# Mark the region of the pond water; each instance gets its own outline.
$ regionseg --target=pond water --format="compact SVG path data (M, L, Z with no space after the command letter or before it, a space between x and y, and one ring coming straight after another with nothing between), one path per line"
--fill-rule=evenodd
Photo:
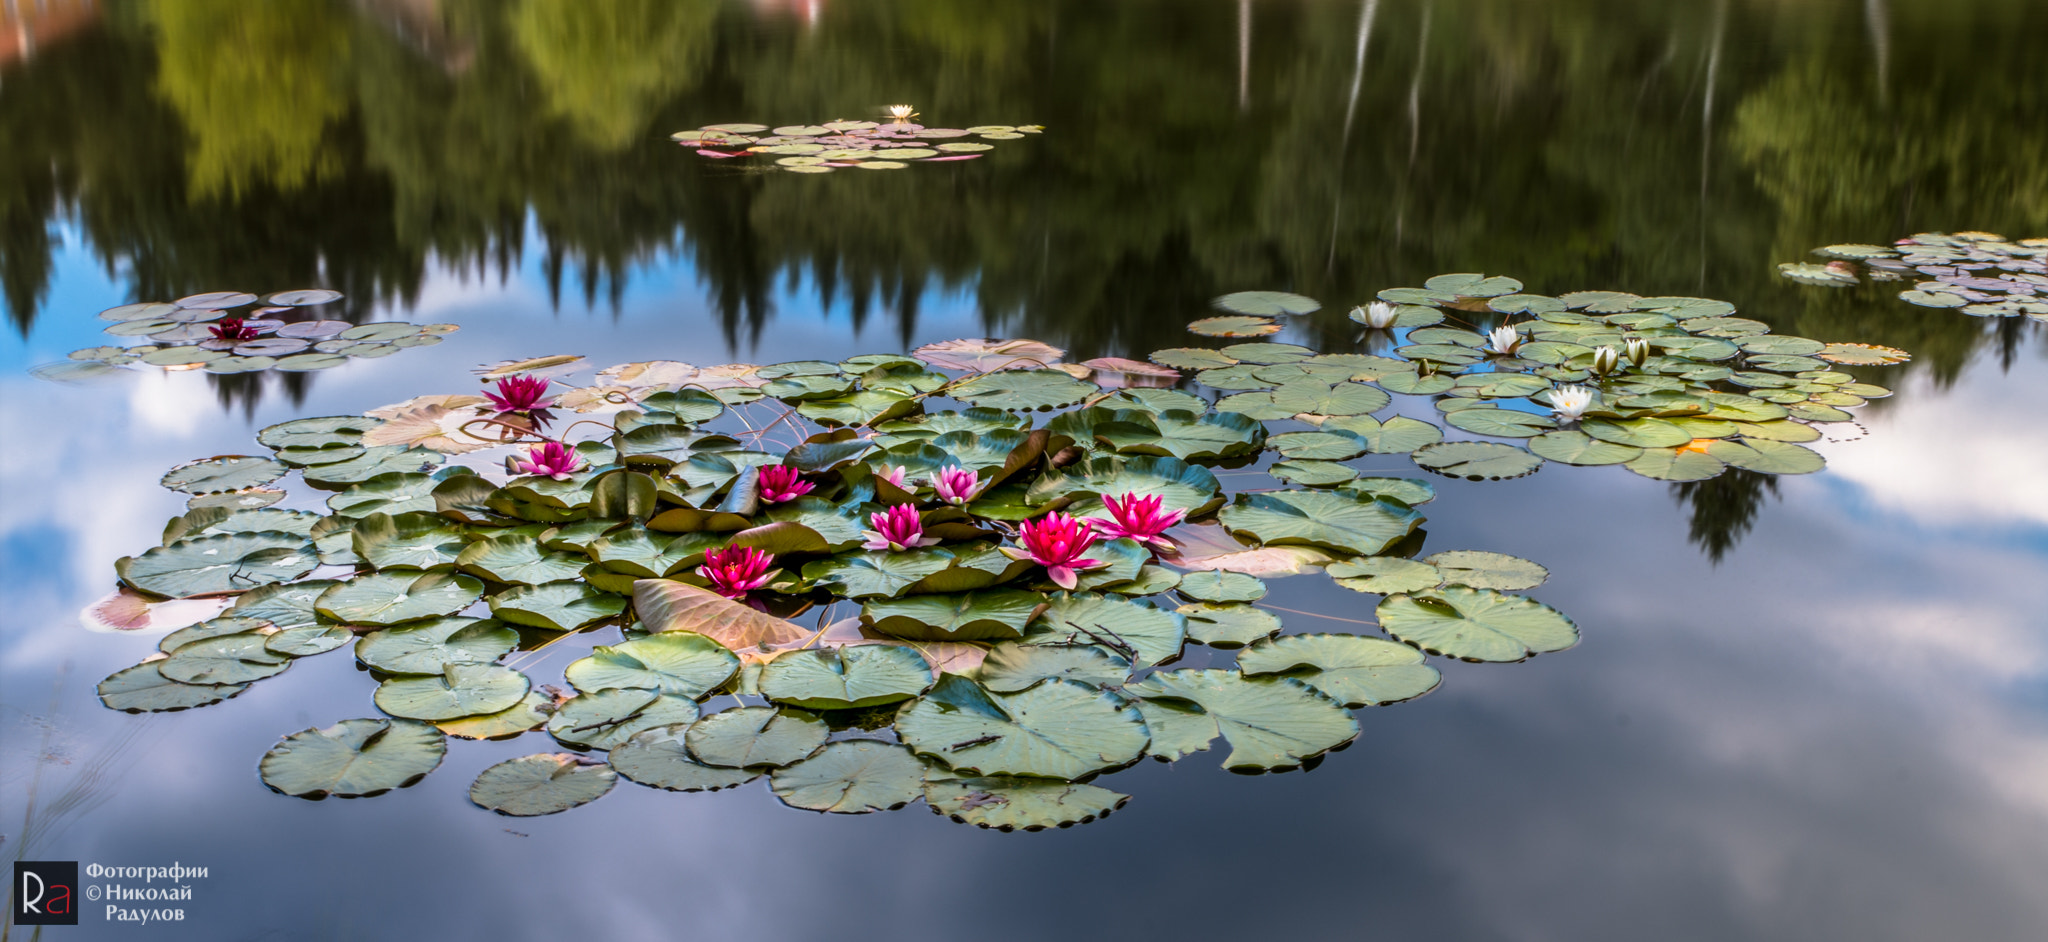
M494 3L416 0L273 4L49 2L6 5L0 58L0 272L8 329L0 339L3 845L16 859L207 867L178 923L140 928L158 938L951 938L1339 936L1463 939L2040 939L2048 925L2048 443L2037 414L2048 384L2048 324L1906 304L1895 283L1815 288L1778 275L1818 246L1967 230L2048 237L2048 88L2038 64L2048 7L2021 2L1130 2ZM332 653L207 709L133 716L103 708L93 685L153 652L160 635L86 631L78 612L115 588L113 560L156 544L184 497L156 485L164 469L199 456L250 453L261 427L468 388L475 365L566 352L593 363L834 360L962 337L1036 338L1088 359L1202 344L1184 329L1226 291L1284 289L1324 302L1268 339L1363 353L1350 306L1449 271L1510 275L1545 295L1587 289L1722 299L1781 334L1899 347L1911 362L1846 371L1894 389L1816 442L1824 472L1670 485L1615 467L1552 466L1510 482L1434 479L1427 550L1475 547L1537 560L1553 575L1530 595L1574 618L1579 645L1516 664L1437 662L1443 687L1411 703L1359 710L1360 739L1308 773L1230 776L1211 751L1103 779L1134 799L1114 816L1066 830L997 834L924 811L819 816L785 809L763 785L683 795L622 783L600 802L547 818L501 818L468 803L468 784L494 762L558 748L546 734L452 745L442 767L417 785L365 800L304 802L265 789L256 762L283 734L371 713L372 676ZM321 287L344 293L325 316L460 325L440 343L306 373L145 372L93 385L43 383L26 371L107 339L101 309L210 291ZM892 102L912 102L931 126L1043 124L969 161L809 176L698 156L667 136L714 123L875 119ZM1315 577L1273 581L1276 605L1369 621L1374 600ZM130 933L88 903L76 938ZM1354 462L1371 471L1428 478L1397 453ZM1288 631L1333 630L1313 615L1287 615ZM570 654L530 669L555 683Z

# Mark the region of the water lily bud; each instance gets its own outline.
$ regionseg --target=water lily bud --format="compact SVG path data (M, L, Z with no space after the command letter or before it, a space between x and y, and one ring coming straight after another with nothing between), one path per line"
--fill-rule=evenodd
M1617 368L1620 358L1618 352L1614 347L1604 345L1594 349L1591 371L1598 375L1606 375L1613 372Z
M1649 356L1650 344L1648 340L1643 338L1630 338L1625 342L1624 351L1626 357L1634 366L1641 368Z

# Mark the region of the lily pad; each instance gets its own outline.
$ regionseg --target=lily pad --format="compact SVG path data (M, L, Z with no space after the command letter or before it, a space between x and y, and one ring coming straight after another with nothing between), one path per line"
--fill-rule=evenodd
M242 591L304 577L320 564L313 547L303 536L282 532L261 531L205 535L187 538L166 546L155 547L116 565L123 582L144 592L175 598Z
M1525 476L1537 470L1543 464L1543 459L1521 448L1504 444L1485 442L1444 442L1416 449L1411 458L1422 468L1451 477L1460 477L1470 480L1503 480Z
M758 686L762 696L777 702L810 709L849 709L876 706L915 697L930 687L934 679L933 667L915 650L901 645L857 645L792 652L779 656L762 668Z
M1393 637L1434 653L1475 661L1509 662L1570 647L1578 642L1578 630L1568 618L1549 607L1529 599L1492 590L1453 587L1425 593L1391 596L1381 601L1376 612L1383 628Z
M1008 774L1073 779L1129 764L1143 754L1150 739L1139 711L1120 698L1087 685L1059 679L1048 680L1014 693L991 692L970 679L947 674L931 692L907 705L898 713L896 732L910 749L959 771L983 774Z
M552 709L553 699L542 691L531 691L518 704L499 712L439 721L433 724L444 733L458 738L474 740L490 740L511 738L540 727L548 721L550 714L545 710Z
M615 749L641 732L673 725L694 723L701 716L701 708L695 699L644 688L613 688L598 691L581 693L562 702L546 723L550 735L563 744L598 749Z
M440 764L446 752L445 735L431 725L404 719L347 719L327 728L308 729L289 736L266 753L258 768L265 784L278 793L317 800L331 796L350 798L372 796L417 783Z
M1241 291L1218 297L1211 302L1214 307L1237 314L1270 317L1285 315L1305 315L1320 309L1320 302L1298 294L1276 291Z
M1283 626L1279 616L1250 604L1205 602L1181 606L1176 611L1186 617L1186 628L1189 639L1219 649L1237 648L1277 634Z
M1443 584L1479 589L1522 590L1533 588L1547 580L1550 571L1540 565L1525 559L1493 552L1460 550L1436 553L1425 560L1441 574Z
M1389 595L1418 591L1436 587L1443 581L1443 574L1428 563L1395 557L1375 556L1351 559L1331 564L1326 570L1337 584L1362 593Z
M1239 494L1237 502L1221 511L1221 520L1229 531L1270 544L1308 545L1345 553L1371 555L1380 553L1419 527L1423 517L1407 505L1380 499L1367 499L1339 492L1287 490L1260 494Z
M685 740L689 725L680 723L641 731L610 751L608 761L619 774L639 784L675 791L689 792L712 791L735 787L752 781L761 775L758 771L707 766L700 763L688 752Z
M1038 593L1011 589L956 594L926 595L895 599L874 599L863 604L862 619L874 630L894 637L928 641L983 640L1021 637L1025 627L1044 605Z
M1189 332L1204 336L1234 338L1264 336L1280 332L1281 328L1277 322L1265 317L1235 315L1204 318L1190 322L1187 326Z
M631 687L659 690L678 696L697 698L724 684L736 671L740 661L733 653L708 637L692 632L668 631L610 646L597 646L591 655L571 663L564 672L569 682L582 692L593 692L605 689Z
M247 456L226 456L185 463L166 473L160 483L167 488L189 494L200 495L242 490L266 485L284 476L290 469L273 459Z
M1118 687L1128 678L1131 668L1129 661L1099 646L1091 645L1045 645L1005 642L994 647L983 662L978 679L989 690L999 692L1016 692L1048 678L1068 680L1096 687Z
M491 597L489 603L493 616L511 623L559 631L575 630L594 623L619 616L627 606L627 598L575 581L562 581L535 585L516 586Z
M1246 676L1278 675L1292 677L1319 690L1349 708L1383 705L1412 699L1434 690L1441 680L1440 672L1426 663L1423 653L1405 644L1348 634L1303 634L1262 641L1239 653L1238 664Z
M832 742L808 759L773 772L770 785L778 797L791 807L830 813L854 814L897 809L922 795L923 765L902 746L866 739Z
M1645 448L1642 454L1626 463L1626 467L1640 475L1660 480L1679 482L1704 480L1718 476L1725 468L1725 464L1708 453L1687 447L1675 448Z
M266 636L257 632L241 632L220 636L200 639L181 645L166 659L155 664L164 678L181 683L203 685L244 684L276 675L290 666L291 658L266 649Z
M1005 832L1017 830L1036 831L1051 827L1064 828L1093 821L1117 810L1129 800L1129 796L1091 784L1009 776L972 776L968 777L934 777L925 781L924 798L933 811L957 822Z
M709 715L700 720L687 731L685 741L690 752L701 764L732 768L759 769L787 766L809 757L824 745L830 734L828 724L811 713L767 707L740 707Z
M1056 370L1033 369L1029 370L1005 370L972 377L951 388L947 394L980 407L1013 410L1042 410L1072 405L1099 391L1094 385L1077 380L1065 373Z
M1583 466L1595 466L1625 463L1639 457L1644 450L1640 447L1600 440L1575 430L1549 431L1532 439L1527 446L1530 451L1541 457L1567 464Z
M1706 454L1730 466L1756 472L1774 474L1800 474L1817 472L1825 467L1825 460L1820 454L1798 444L1760 439L1741 441L1714 441L1706 447Z
M248 684L188 684L165 677L158 671L158 662L148 662L119 671L103 680L97 687L97 694L107 708L131 713L148 712L171 712L211 705L236 696L247 689Z
M1176 590L1193 600L1213 602L1251 602L1265 596L1267 587L1263 580L1240 572L1220 570L1207 570L1185 574Z
M1394 416L1383 422L1369 416L1334 417L1322 423L1324 432L1336 431L1355 435L1364 442L1367 450L1375 454L1401 454L1442 441L1442 431L1435 425L1405 416Z
M518 671L497 665L451 664L435 675L396 677L381 684L374 695L378 708L394 716L431 721L499 712L518 704L530 690L530 678Z
M444 572L419 573L401 571L362 575L326 589L316 601L315 608L320 615L341 623L386 626L453 614L473 604L482 594L482 583L472 577Z
M1221 734L1233 748L1222 764L1228 770L1249 773L1286 771L1349 743L1360 733L1356 721L1331 697L1296 679L1285 677L1248 677L1236 671L1211 669L1159 672L1127 689L1149 701L1164 700L1179 706L1183 722L1213 738Z
M606 764L587 764L578 756L564 753L532 755L505 761L486 769L471 786L468 796L475 804L508 816L537 816L558 813L593 801L609 792L616 785L617 773Z
M1054 598L1034 622L1023 639L1026 644L1098 644L1116 651L1140 666L1168 663L1179 656L1186 638L1185 617L1153 606L1113 595L1083 593Z
M445 617L367 633L356 642L355 655L365 666L391 674L439 674L450 665L485 665L494 663L518 645L518 631L492 620L461 617Z

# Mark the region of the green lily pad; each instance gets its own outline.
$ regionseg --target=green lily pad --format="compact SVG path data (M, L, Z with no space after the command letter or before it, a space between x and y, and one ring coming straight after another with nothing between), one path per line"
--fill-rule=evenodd
M1083 684L1053 678L1014 693L993 693L972 680L949 674L929 693L905 706L897 715L896 733L912 751L943 762L954 770L982 774L1008 774L1073 779L1129 764L1142 755L1150 740L1140 712L1119 697Z
M1383 422L1369 416L1333 418L1321 424L1325 433L1333 430L1358 436L1365 444L1368 451L1375 454L1401 454L1442 441L1442 431L1435 425L1404 416L1394 416Z
M445 617L369 632L356 641L355 656L363 665L391 674L439 674L450 665L491 665L518 645L518 632L494 620L460 617Z
M1625 463L1639 457L1644 451L1640 447L1600 440L1575 430L1548 431L1533 438L1526 447L1533 453L1547 459L1573 465L1594 466Z
M1038 831L1050 827L1063 828L1092 821L1118 810L1129 800L1129 796L1091 784L1011 776L947 777L927 778L923 797L934 812L957 822L1004 832L1017 830Z
M471 786L468 796L475 804L508 816L538 816L556 813L594 801L609 792L616 785L617 773L606 764L587 764L578 756L564 753L532 755L505 761L486 769Z
M685 741L689 752L702 764L721 767L755 769L783 767L801 761L816 752L828 739L831 731L824 721L808 712L767 707L740 707L705 716L687 731Z
M535 585L515 586L488 599L493 616L511 623L559 631L567 631L619 616L626 608L627 598L575 581L562 581Z
M1424 288L1430 291L1471 298L1490 298L1514 294L1522 290L1523 285L1518 280L1504 276L1489 277L1482 274L1470 273L1437 275L1425 281Z
M700 763L688 752L685 739L690 725L679 723L641 731L611 750L608 761L619 774L639 784L675 791L689 792L712 791L735 787L752 781L761 775L758 771L707 766Z
M336 514L352 517L364 517L374 513L397 515L412 512L433 512L438 509L431 492L441 482L426 474L400 472L376 476L327 499L327 506Z
M1278 323L1266 317L1239 315L1200 318L1189 323L1186 328L1192 333L1203 336L1233 338L1262 336L1277 333L1282 329Z
M1477 589L1520 590L1534 588L1548 579L1549 571L1544 567L1531 561L1503 554L1481 551L1447 551L1435 554L1425 559L1441 574L1443 584Z
M1331 564L1326 571L1338 585L1363 593L1389 595L1413 592L1436 587L1443 581L1443 574L1430 564L1396 557L1375 556L1351 559Z
M1579 632L1569 619L1552 608L1529 599L1492 590L1453 587L1425 593L1390 596L1380 602L1376 614L1383 628L1393 637L1431 652L1474 661L1512 662L1534 655L1562 650L1576 644Z
M1110 648L1130 659L1135 665L1146 666L1170 662L1179 656L1186 638L1185 616L1115 595L1080 593L1053 598L1039 617L1030 624L1023 643L1052 645L1095 644Z
M930 687L934 678L932 666L914 649L899 645L857 645L792 652L779 657L763 666L758 684L761 695L776 702L811 709L848 709L877 706L914 697Z
M1309 431L1286 433L1270 437L1266 445L1288 458L1327 461L1341 461L1359 456L1368 450L1367 442L1360 436L1339 431Z
M1385 497L1414 507L1435 500L1435 487L1426 481L1410 478L1362 477L1345 483L1338 489L1366 499Z
M443 463L445 456L433 451L392 445L367 448L363 455L344 461L308 467L301 473L305 481L315 487L330 490L345 490L348 486L369 481L381 475L393 473L420 473Z
M265 645L267 637L259 632L241 632L220 636L200 639L182 645L166 659L155 663L164 678L181 683L204 685L244 684L276 675L290 666L291 658L268 650Z
M499 712L518 704L530 690L530 679L519 671L497 665L451 664L435 675L395 677L380 684L374 699L379 709L394 716L431 721Z
M1264 581L1248 574L1222 570L1209 570L1188 573L1184 575L1177 589L1183 595L1193 600L1213 602L1252 602L1265 596L1267 587Z
M1217 351L1204 348L1171 348L1152 352L1149 356L1150 361L1169 367L1186 370L1201 370L1231 366L1237 363L1236 359Z
M589 559L545 550L531 538L520 535L481 539L464 547L454 562L462 570L497 582L530 586L576 579Z
M1357 477L1358 470L1340 462L1323 461L1289 460L1276 463L1266 472L1273 477L1294 484L1311 487L1322 487L1338 485Z
M1190 639L1217 649L1237 648L1277 634L1283 627L1279 617L1268 611L1248 604L1229 602L1205 602L1180 606L1176 611L1185 617L1187 634Z
M1292 677L1321 691L1348 708L1383 705L1413 699L1434 690L1441 680L1440 672L1426 663L1423 653L1410 646L1381 639L1344 634L1304 634L1261 641L1240 652L1237 662L1247 676L1278 675Z
M549 720L553 699L542 691L530 691L526 697L512 707L499 712L439 721L433 725L448 735L471 740L490 740L511 738L540 727Z
M1679 482L1704 480L1718 476L1726 467L1723 462L1707 453L1686 448L1647 448L1640 456L1627 462L1625 466L1640 475L1660 480Z
M1498 437L1531 438L1555 427L1555 422L1548 417L1512 409L1472 408L1449 413L1445 417L1446 423L1476 434Z
M1543 459L1521 448L1505 444L1485 442L1444 442L1416 449L1411 458L1422 468L1451 477L1460 477L1470 480L1502 480L1526 476L1541 467Z
M1248 677L1233 670L1162 671L1127 689L1149 701L1165 700L1181 706L1183 723L1208 734L1208 740L1221 734L1233 748L1222 764L1228 770L1251 773L1286 771L1351 742L1359 733L1357 722L1332 698L1299 680L1286 677Z
M1256 494L1239 494L1235 503L1221 511L1222 524L1233 533L1249 536L1269 545L1310 545L1338 552L1368 555L1381 553L1419 527L1423 517L1407 505L1381 499L1365 499L1339 492L1289 490Z
M223 616L215 618L171 632L159 641L158 649L165 653L173 653L182 646L200 640L257 631L263 628L265 623L257 619L242 617Z
M1298 294L1276 291L1240 291L1218 297L1211 304L1218 309L1238 314L1271 317L1285 315L1305 315L1320 309L1320 302Z
M240 595L224 615L261 620L283 630L312 626L319 623L314 607L317 597L328 588L339 583L331 580L315 580L263 586Z
M695 723L702 713L699 704L689 697L641 688L613 688L581 693L562 702L546 723L550 735L563 744L598 749L615 749L641 732L674 725Z
M349 798L373 796L415 784L440 765L446 751L445 735L431 725L404 719L347 719L327 728L308 729L287 737L265 754L258 769L265 784L278 793L315 800L332 796Z
M1072 405L1099 391L1094 385L1077 380L1063 372L1047 369L1005 370L974 376L949 389L948 395L981 407L1018 411L1050 409Z
M1825 468L1825 461L1821 455L1801 445L1757 438L1741 442L1729 441L1716 441L1707 446L1706 454L1728 465L1751 471L1773 474L1800 474L1816 472Z
M409 568L428 569L454 565L466 545L463 531L447 519L431 513L409 513L396 517L383 513L373 513L357 521L352 530L352 549L358 557L381 569Z
M1410 371L1385 374L1375 381L1381 387L1391 392L1409 395L1435 395L1450 390L1455 384L1453 377L1439 373L1423 374ZM1469 361L1477 362L1475 357L1465 357Z
M954 552L941 548L902 551L869 551L819 560L804 565L803 577L848 598L894 597L926 578L949 568L957 561Z
M315 602L316 611L322 616L346 624L386 626L453 614L473 604L482 594L482 583L472 577L444 572L419 573L403 571L362 575L326 589Z
M683 631L667 631L612 646L597 646L591 655L571 663L564 672L569 682L579 690L587 693L612 688L634 687L658 690L678 696L697 698L724 684L736 672L740 660L727 649L704 635Z
M241 456L226 456L185 463L166 473L160 482L165 488L189 494L200 495L242 490L266 485L284 476L290 470L284 464L268 458Z
M291 581L309 573L320 564L313 548L302 536L281 532L244 532L191 537L167 546L156 547L123 561L117 568L123 581L137 589L156 595L179 598L247 590L274 583Z
M1044 605L1039 593L1010 589L1001 589L957 594L922 595L896 599L872 599L863 604L862 617L866 625L883 634L913 640L942 641L1018 638Z
M1131 673L1130 661L1099 646L1091 645L1044 645L1004 642L990 650L980 669L979 680L989 690L999 692L1019 691L1048 678L1068 680L1096 687L1113 687L1122 685Z
M286 629L269 636L265 643L266 650L295 658L315 655L344 646L354 640L354 634L346 628L316 625Z
M1693 437L1682 428L1666 420L1651 418L1623 420L1587 419L1579 426L1582 432L1595 439L1642 448L1672 447L1686 445Z
M771 788L782 801L792 807L830 813L854 814L898 809L922 795L923 765L901 746L867 739L856 739L829 743L814 756L771 773Z
M248 684L187 684L163 676L158 669L159 662L148 662L121 670L103 680L97 687L97 694L106 708L133 713L148 712L171 712L211 705L236 696L248 688Z

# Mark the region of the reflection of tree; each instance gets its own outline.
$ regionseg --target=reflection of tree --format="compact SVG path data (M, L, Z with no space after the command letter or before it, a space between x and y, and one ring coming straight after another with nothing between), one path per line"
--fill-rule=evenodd
M658 138L647 125L656 108L696 82L707 65L712 46L712 30L718 11L716 4L665 0L612 0L595 4L580 0L521 0L508 15L511 35L540 80L553 116L565 120L586 144L600 152L615 152L635 142Z
M1716 565L1752 529L1766 497L1777 497L1777 482L1774 476L1737 468L1729 468L1720 476L1703 481L1680 483L1671 486L1672 496L1682 505L1690 503L1692 510L1688 538Z

